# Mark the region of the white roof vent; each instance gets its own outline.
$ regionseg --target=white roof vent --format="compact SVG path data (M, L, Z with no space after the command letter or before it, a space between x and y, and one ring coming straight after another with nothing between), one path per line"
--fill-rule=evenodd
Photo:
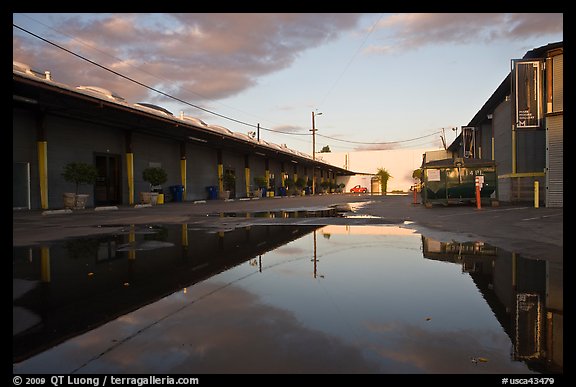
M50 72L46 72L49 73L46 75L38 71L34 70L28 65L17 61L13 61L13 71L17 71L23 73L36 77L39 77L51 80L51 77L49 76Z
M183 111L180 112L180 117L179 117L181 120L190 121L194 124L201 126L207 127L208 126L205 122L198 118L184 115Z
M104 88L99 87L95 86L78 86L77 89L80 90L86 91L103 96L109 99L116 101L125 101L125 99L116 93Z
M156 105L152 104L139 102L140 103L133 104L136 106L143 107L148 109L152 109L158 112L168 115L173 116L173 114L169 111L166 109Z

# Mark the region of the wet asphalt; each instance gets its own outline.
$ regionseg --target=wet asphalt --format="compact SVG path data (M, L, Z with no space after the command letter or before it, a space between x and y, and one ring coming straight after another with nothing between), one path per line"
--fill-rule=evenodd
M244 199L167 203L150 207L137 208L119 205L117 209L91 208L64 213L56 211L28 210L13 211L13 246L44 244L64 238L107 233L131 224L151 224L186 223L208 228L227 229L262 224L348 224L352 225L373 224L398 224L441 241L482 241L528 257L563 262L563 208L534 208L532 203L506 204L478 209L470 204L444 206L440 205L429 209L419 203L415 204L412 195L329 194L316 196ZM318 217L278 217L280 212L314 211ZM275 212L276 217L254 217L260 212ZM334 210L345 217L334 217Z

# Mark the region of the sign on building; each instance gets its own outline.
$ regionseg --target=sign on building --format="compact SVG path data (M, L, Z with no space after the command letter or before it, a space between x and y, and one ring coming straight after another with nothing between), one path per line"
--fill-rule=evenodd
M541 103L541 64L540 60L514 60L514 67L515 102L516 128L539 128L541 125L542 112Z

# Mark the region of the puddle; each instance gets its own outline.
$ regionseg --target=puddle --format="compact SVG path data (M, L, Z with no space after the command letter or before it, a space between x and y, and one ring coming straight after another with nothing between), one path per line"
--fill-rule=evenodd
M291 209L276 211L245 212L216 212L207 214L208 217L217 217L226 218L230 217L239 218L307 218L330 217L335 217L342 216L340 209L329 207L313 209L309 208L297 209Z
M405 227L388 225L353 226L349 225L277 225L253 226L209 233L192 225L161 225L138 228L127 226L117 233L51 243L47 246L13 247L13 369L15 373L363 373L551 373L563 372L563 323L562 264L530 259L481 242L439 242Z

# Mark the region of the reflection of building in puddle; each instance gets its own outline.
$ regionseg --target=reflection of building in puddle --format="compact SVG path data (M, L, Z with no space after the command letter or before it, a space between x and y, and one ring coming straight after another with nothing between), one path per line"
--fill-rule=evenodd
M258 271L262 271L261 255L307 234L321 226L255 226L235 229L229 232L210 233L202 230L192 230L186 225L173 225L139 227L131 226L118 233L53 242L50 246L34 247L14 247L13 262L14 294L19 294L13 301L14 310L18 311L18 319L14 319L13 360L19 361L59 343L68 338L84 332L190 286L249 260L258 260ZM35 284L25 288L23 284Z
M531 369L541 372L563 372L563 302L562 283L563 269L561 264L543 260L528 259L481 242L442 242L422 236L423 256L428 259L461 264L463 272L468 273L491 308L513 343L512 356L514 360L524 361Z

